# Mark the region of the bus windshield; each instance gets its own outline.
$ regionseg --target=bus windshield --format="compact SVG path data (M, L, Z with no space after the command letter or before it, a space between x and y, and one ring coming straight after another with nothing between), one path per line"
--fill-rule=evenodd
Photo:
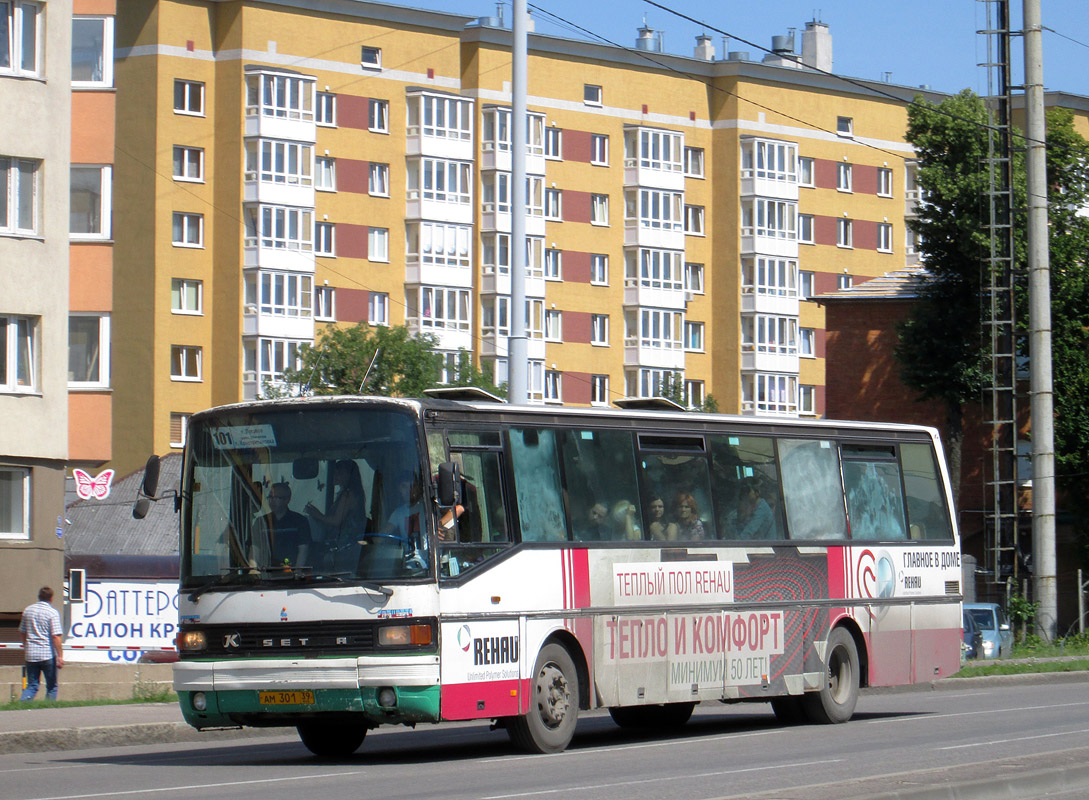
M342 581L383 582L425 578L433 574L427 510L430 506L430 481L425 481L417 420L411 410L369 404L323 409L278 406L226 410L192 421L183 482L182 586L188 589L293 581Z

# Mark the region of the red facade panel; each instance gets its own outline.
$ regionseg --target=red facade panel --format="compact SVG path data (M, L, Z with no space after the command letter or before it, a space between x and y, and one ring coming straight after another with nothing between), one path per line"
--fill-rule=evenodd
M575 130L564 129L562 134L563 140L563 160L590 163L592 152L591 136L590 132Z
M815 159L814 164L814 183L817 188L835 189L837 185L837 162L825 159Z
M852 177L853 183L853 190L857 193L871 194L876 195L877 191L877 167L866 165L854 165Z
M563 337L565 342L574 343L589 343L591 339L591 314L587 312L563 311Z
M365 130L369 128L369 98L343 94L337 94L336 100L337 127L353 128Z
M591 193L564 189L562 213L564 221L588 223L591 221L591 212L592 202Z
M814 219L814 244L835 246L837 243L837 227L838 221L836 217L822 216L817 215Z
M563 372L563 399L565 403L589 405L591 401L591 374L582 372Z
M368 226L343 223L336 223L336 238L337 254L342 257L359 258L363 259L367 258L368 235Z
M856 249L873 250L877 250L877 223L869 220L855 220L853 224L853 245Z
M336 315L338 321L355 323L367 321L369 317L368 309L369 301L369 292L365 290L342 288L338 287L336 291Z
M358 160L354 159L336 158L336 190L352 193L367 194L369 190L369 161Z
M588 253L575 251L563 251L563 262L564 280L568 282L590 283L591 279L592 254Z

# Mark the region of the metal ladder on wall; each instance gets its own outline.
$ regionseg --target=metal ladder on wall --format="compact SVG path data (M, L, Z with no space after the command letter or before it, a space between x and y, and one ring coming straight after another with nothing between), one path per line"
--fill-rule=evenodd
M986 9L986 29L977 32L987 38L987 61L979 66L986 68L988 103L992 108L987 159L989 182L986 198L989 209L989 256L981 268L981 307L984 335L989 336L991 379L983 394L983 423L990 428L990 460L984 476L985 490L984 521L986 562L993 584L1019 583L1018 537L1019 533L1017 457L1018 424L1015 286L1017 277L1014 255L1013 206L1013 147L1011 131L1012 94L1010 56L1011 38L1009 0L978 0Z

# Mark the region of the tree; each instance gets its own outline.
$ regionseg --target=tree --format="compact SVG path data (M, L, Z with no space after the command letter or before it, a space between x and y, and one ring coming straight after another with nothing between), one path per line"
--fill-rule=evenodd
M299 367L285 370L284 379L287 384L299 387L301 391L320 395L341 394L367 394L389 396L420 397L426 389L444 385L478 386L494 393L504 394L503 390L493 385L491 373L476 368L467 352L461 351L457 356L456 380L452 384L442 383L445 355L435 350L437 340L429 334L414 336L403 326L371 326L361 323L352 327L329 326L322 331L314 345L304 344L299 348Z
M661 383L657 395L675 402L684 407L690 407L689 400L685 390L685 385L682 373L666 373ZM717 400L711 395L707 395L702 403L692 406L693 410L710 413L718 413L718 407Z

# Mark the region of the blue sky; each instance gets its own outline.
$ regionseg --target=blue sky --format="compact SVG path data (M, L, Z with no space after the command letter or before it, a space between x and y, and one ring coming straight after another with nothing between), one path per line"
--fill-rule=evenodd
M706 0L657 0L663 5L756 44L770 48L772 35L787 34L789 28L803 29L806 22L816 18L829 24L833 38L834 72L852 77L882 80L891 72L891 83L909 86L928 85L938 91L955 92L967 87L986 94L986 73L976 64L987 59L985 43L976 31L986 26L985 3L973 0L781 0L754 4L750 2L713 3ZM530 3L620 45L631 46L645 13L649 27L664 31L665 51L690 56L695 39L704 29L640 0L526 0ZM1089 2L1085 0L1041 0L1043 25L1056 31L1043 33L1045 87L1089 96ZM414 0L402 4L476 16L495 15L496 3L489 0ZM538 32L585 39L586 37L537 14ZM1014 44L1015 81L1020 81L1022 57L1019 41ZM728 49L749 51L752 57L760 58L759 50L734 40ZM1020 26L1022 2L1010 0L1015 28ZM722 51L722 35L709 30L719 55Z

